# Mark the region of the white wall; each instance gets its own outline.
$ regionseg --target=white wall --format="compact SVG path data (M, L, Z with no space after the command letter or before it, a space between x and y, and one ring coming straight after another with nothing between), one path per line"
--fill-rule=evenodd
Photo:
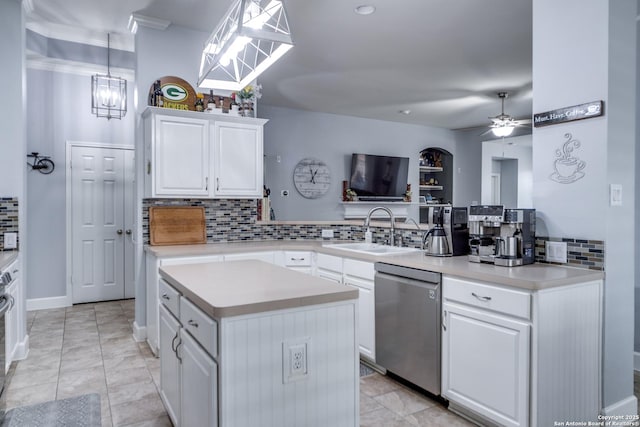
M518 161L517 166L517 206L508 206L506 207L533 208L533 170L531 141L532 135L525 135L511 138L505 138L504 141L482 141L482 148L481 173L481 203L486 204L490 204L491 200L491 180L492 162L495 160L508 159L515 159ZM503 176L502 179L508 179L508 176Z
M30 272L23 252L28 248L27 235L26 207L27 205L25 180L26 130L25 116L26 112L25 71L25 56L24 17L21 1L15 0L1 0L0 5L0 51L2 55L2 64L0 68L0 81L2 85L3 108L0 117L0 191L0 197L17 197L19 205L18 217L22 270L21 274L24 280L28 280Z
M533 129L534 205L552 237L578 237L604 240L606 281L604 288L603 405L607 413L625 414L636 413L637 408L633 390L633 300L635 261L634 233L635 179L636 51L636 0L592 0L587 8L581 0L538 0L533 3L533 109L535 113L597 100L605 101L605 113L603 117ZM551 180L556 149L562 146L568 132L582 144L574 153L586 163L583 178L571 184L561 184ZM609 185L613 183L622 185L624 201L621 207L609 207ZM586 33L589 37L576 37Z
M91 75L28 69L27 74L28 115L27 142L27 151L51 156L55 164L54 172L46 176L30 169L27 173L28 205L27 220L29 227L27 260L29 264L38 267L32 269L27 288L27 299L49 298L66 296L66 199L66 155L67 141L79 141L133 146L133 131L134 115L130 110L122 120L99 118L91 114ZM130 81L128 87L129 111L132 107L133 87Z
M454 166L457 158L453 133L445 129L313 112L276 107L260 104L259 109L260 116L270 120L265 127L265 185L271 189L272 206L278 220L334 220L343 219L343 209L340 203L342 195L342 181L349 178L352 152L360 153L410 157L409 176L415 201L418 194L419 172L418 166L419 152L426 147L441 147L454 154ZM293 182L293 170L298 161L306 157L314 157L324 161L332 172L331 188L323 197L316 199L305 199L295 189ZM418 221L418 206L411 206L410 216ZM462 183L454 177L454 194ZM290 192L288 197L280 196L282 189Z

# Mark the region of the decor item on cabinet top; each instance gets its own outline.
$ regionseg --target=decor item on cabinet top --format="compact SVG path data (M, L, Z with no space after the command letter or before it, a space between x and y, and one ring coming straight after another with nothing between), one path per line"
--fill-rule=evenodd
M107 75L99 74L92 75L92 113L99 117L104 117L110 120L111 118L120 119L126 115L127 109L127 83L125 79L119 77L111 76L110 71L110 35L108 32L107 37Z
M223 89L237 91L254 81L258 76L287 52L293 45L284 3L279 0L235 0L228 11L221 19L204 45L198 80L198 87Z
M154 81L150 88L149 94L148 105L156 107L161 107L182 110L195 110L196 92L190 84L181 78L173 76L164 76Z
M574 150L580 148L581 144L580 141L573 138L571 133L565 133L566 140L561 149L557 149L555 152L556 158L553 164L554 171L549 177L549 179L562 184L570 184L584 177L585 173L582 171L586 166L586 162L572 155Z
M261 92L262 86L258 84L259 85L249 85L245 87L239 91L235 94L235 100L239 103L240 113L242 116L249 117L253 117L255 113L254 108L254 102L262 97Z

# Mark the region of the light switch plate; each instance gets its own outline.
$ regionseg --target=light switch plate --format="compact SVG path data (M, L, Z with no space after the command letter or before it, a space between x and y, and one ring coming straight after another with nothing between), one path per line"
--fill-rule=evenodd
M546 262L567 263L567 242L546 241L545 244Z
M610 206L622 206L622 185L620 184L610 184Z
M8 233L4 233L4 249L16 249L17 247L17 233L13 232L6 232Z

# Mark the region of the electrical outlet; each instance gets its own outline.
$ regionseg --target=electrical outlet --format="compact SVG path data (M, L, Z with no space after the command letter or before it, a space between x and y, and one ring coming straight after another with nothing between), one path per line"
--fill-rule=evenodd
M334 236L334 230L330 229L322 229L322 238L333 238Z
M13 232L7 232L9 233L4 233L4 249L16 249L17 247L17 233Z
M567 263L567 243L565 242L546 241L545 244L546 261L550 262L563 263Z
M308 377L309 369L309 362L308 358L309 350L310 338L301 338L283 342L283 383L287 383L293 381L297 381Z

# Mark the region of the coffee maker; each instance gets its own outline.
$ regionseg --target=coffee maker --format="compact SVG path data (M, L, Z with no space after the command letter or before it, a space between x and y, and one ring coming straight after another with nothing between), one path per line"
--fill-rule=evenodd
M471 262L483 263L494 263L495 253L495 239L500 236L502 221L504 217L504 206L500 205L471 205L469 209L468 223L469 229L469 244L470 252L467 259Z
M500 234L495 239L495 256L494 261L495 265L512 267L510 266L515 266L531 264L535 262L535 224L536 220L535 209L505 209L503 219L500 229Z
M430 231L425 235L426 251L427 255L440 256L454 256L465 255L469 253L469 237L467 207L453 207L450 205L440 205L438 206L429 207L428 222ZM439 242L443 236L446 242ZM436 240L439 244L433 245Z

